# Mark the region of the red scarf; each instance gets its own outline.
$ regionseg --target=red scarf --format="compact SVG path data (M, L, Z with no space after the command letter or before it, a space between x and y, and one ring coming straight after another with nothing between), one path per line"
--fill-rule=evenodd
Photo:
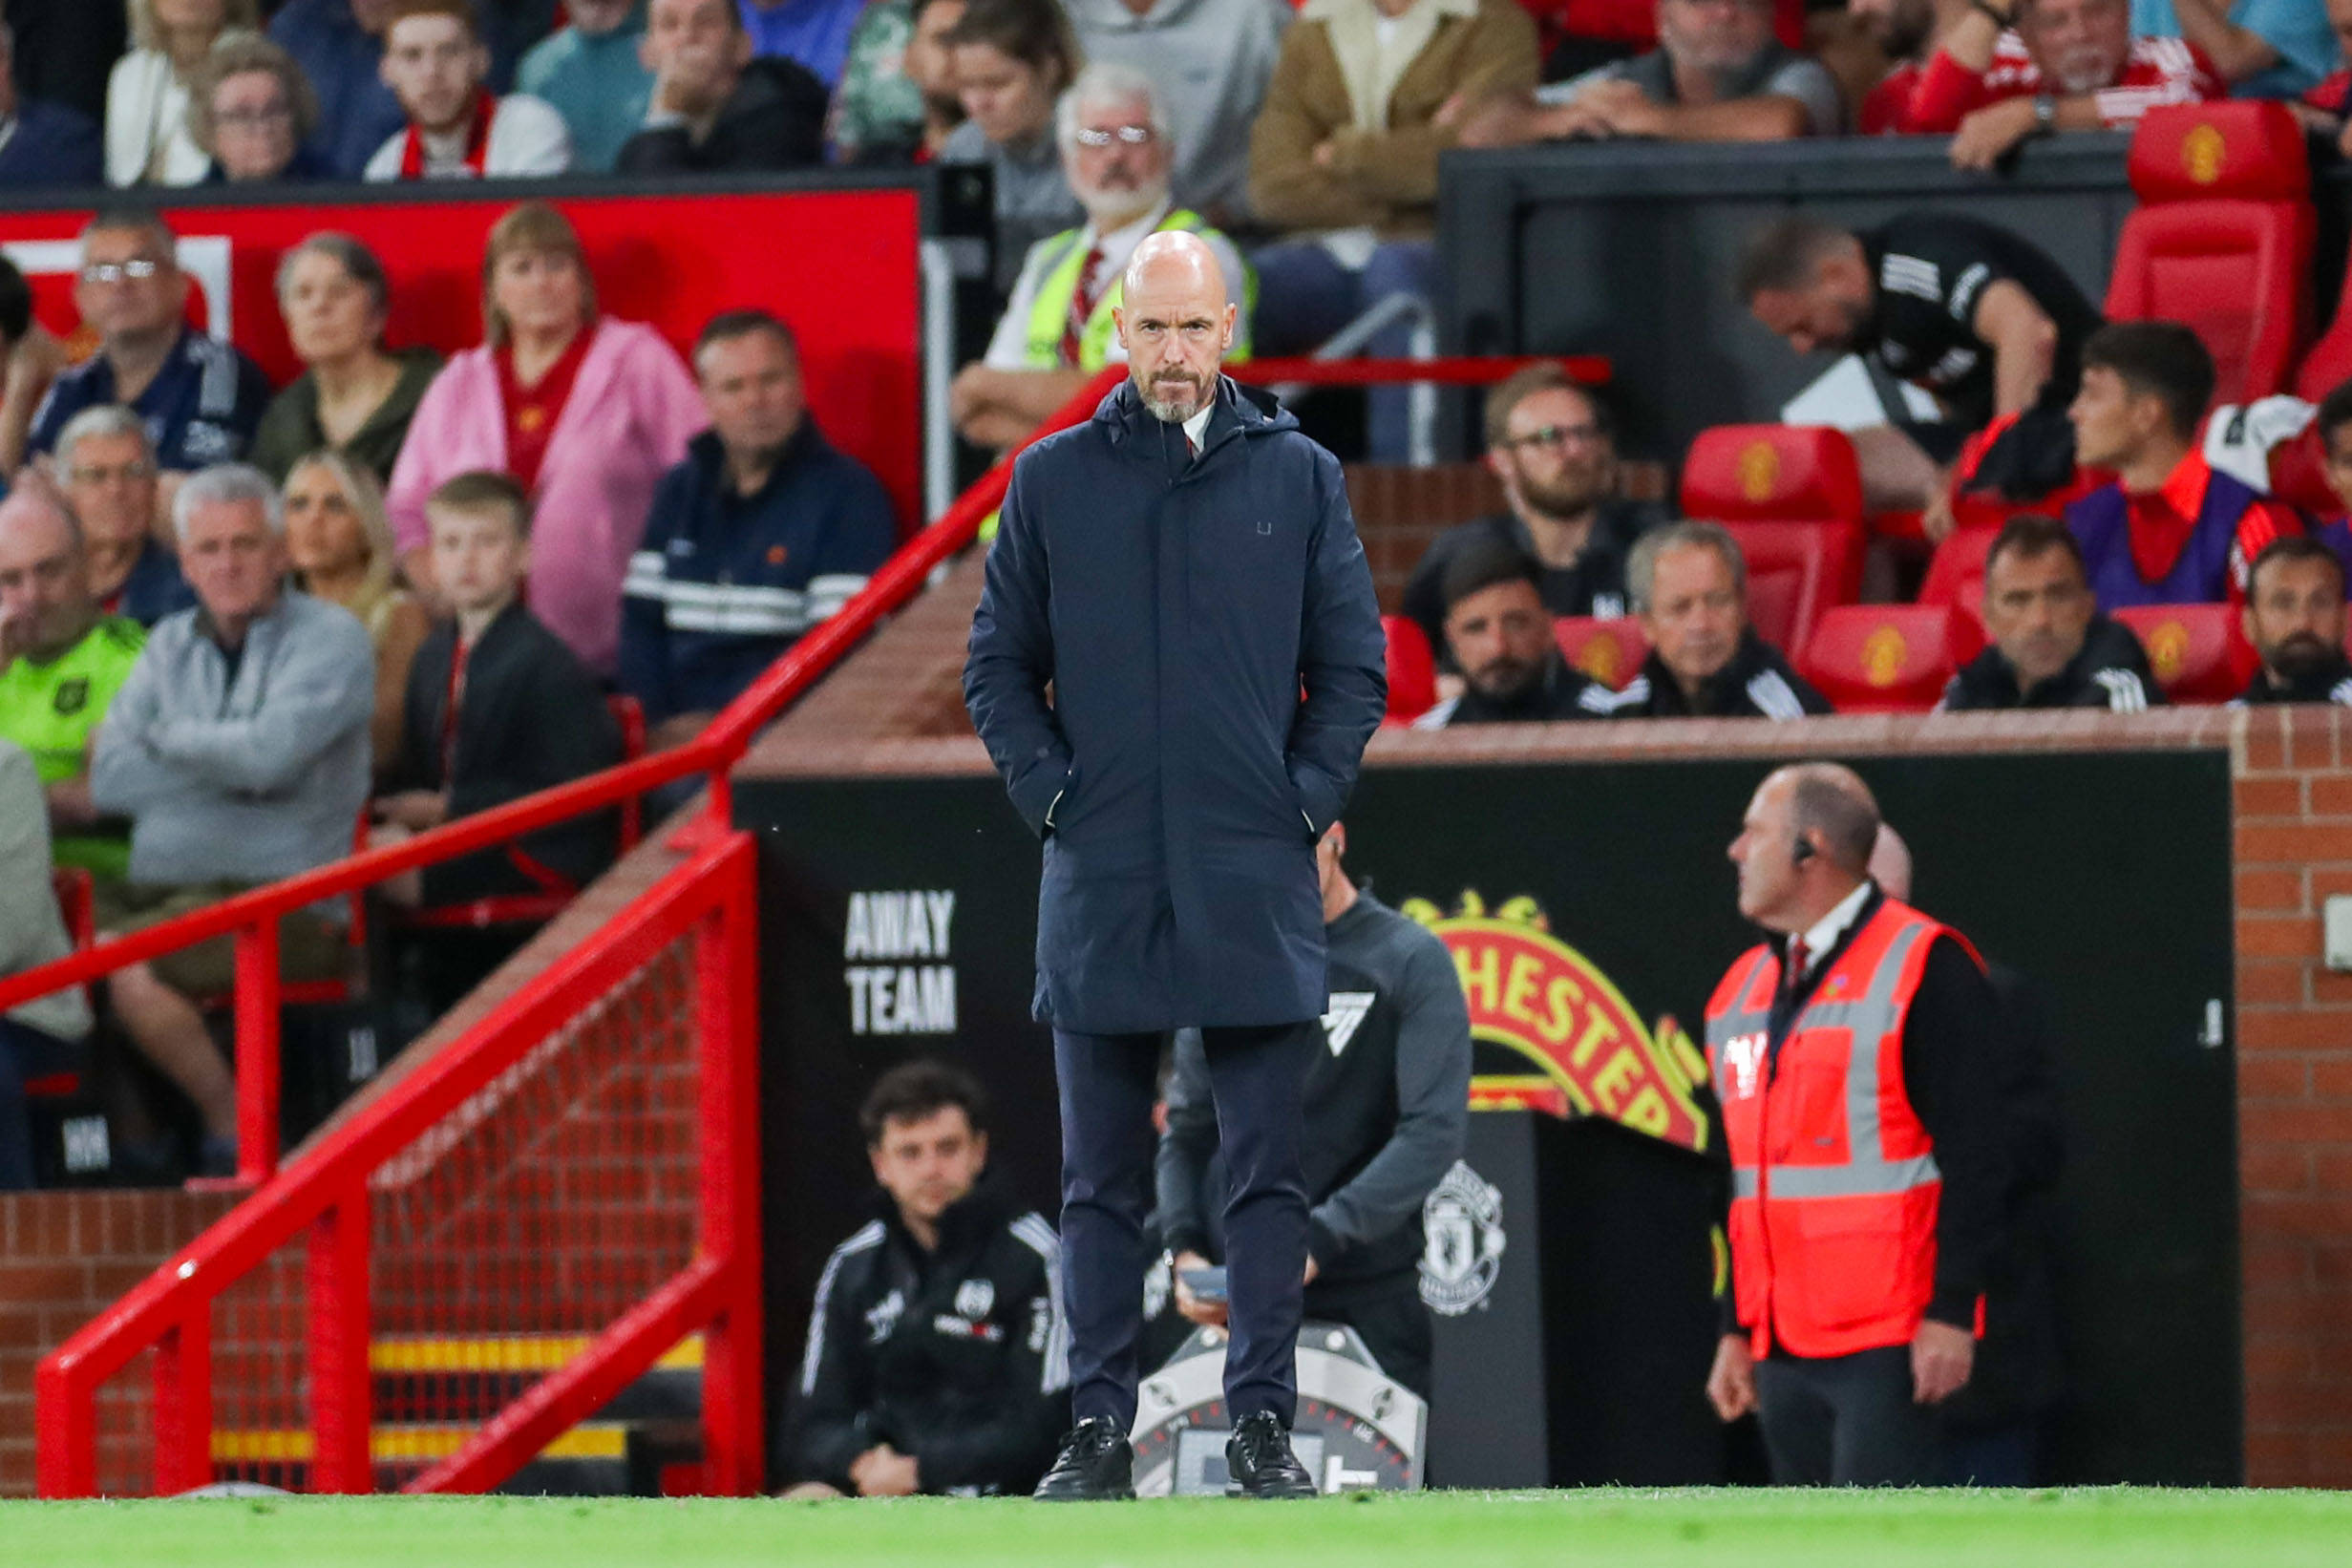
M485 173L488 140L498 100L486 88L478 92L467 140L463 162L471 177L480 179ZM405 134L399 177L403 180L416 180L425 177L426 169L422 133L413 121Z

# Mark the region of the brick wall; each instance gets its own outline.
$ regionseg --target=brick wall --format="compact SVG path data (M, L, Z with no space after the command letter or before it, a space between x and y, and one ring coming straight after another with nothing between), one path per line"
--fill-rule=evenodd
M39 1359L117 1299L231 1205L227 1197L165 1191L93 1192L0 1195L0 1495L30 1495L34 1475L32 1375Z
M2235 756L2238 1084L2242 1199L2248 1478L2261 1485L2352 1486L2352 975L2330 973L2321 963L2320 909L2330 895L2352 894L2352 730L2341 709L2253 715Z

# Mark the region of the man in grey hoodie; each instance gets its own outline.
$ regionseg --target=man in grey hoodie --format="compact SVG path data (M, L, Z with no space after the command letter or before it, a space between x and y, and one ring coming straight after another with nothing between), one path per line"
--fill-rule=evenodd
M99 889L100 927L116 934L159 922L348 856L370 785L373 656L365 627L343 608L285 588L284 509L267 477L245 465L223 465L199 472L180 486L172 508L181 567L200 603L158 624L95 737L90 776L94 805L133 821L129 887ZM204 1121L201 1167L214 1172L234 1168L235 1086L194 1002L233 986L233 939L223 937L117 970L109 986L114 1010L137 1048L190 1096ZM293 913L280 923L280 975L290 982L341 978L346 961L338 904Z

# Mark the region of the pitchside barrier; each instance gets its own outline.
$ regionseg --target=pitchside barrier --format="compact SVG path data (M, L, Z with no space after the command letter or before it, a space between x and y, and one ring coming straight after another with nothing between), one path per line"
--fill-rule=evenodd
M687 186L628 179L304 188L299 200L257 202L227 187L174 190L160 212L178 235L180 262L195 282L190 318L248 352L279 386L300 373L274 295L281 256L308 234L342 230L370 246L392 280L386 342L455 352L480 344L482 243L498 217L523 199L551 200L580 231L604 313L650 325L683 353L709 319L724 310L762 307L791 322L799 340L811 408L830 438L880 476L910 530L952 499L952 434L943 399L957 334L958 278L985 272L986 183L936 170L905 174L829 173L699 180ZM37 318L79 355L95 347L72 300L87 207L14 200L0 220L0 248L32 284Z
M174 1494L227 1478L318 1492L479 1492L498 1486L667 1359L701 1367L700 1458L678 1482L689 1491L755 1493L767 1469L760 1216L830 1200L777 1184L782 1152L757 1143L753 837L736 825L729 773L754 737L975 537L1002 500L1010 466L1001 462L689 743L0 980L0 1010L210 938L234 937L240 1183L254 1193L37 1367L37 1490L46 1497ZM580 946L280 1166L278 921L288 912L635 798L662 784L708 775L705 804L669 824L677 863ZM1253 373L1294 382L1494 382L1528 360L1396 362L1260 361ZM1041 428L1041 434L1085 418L1124 371L1107 369ZM1606 364L1577 360L1571 372L1605 379Z

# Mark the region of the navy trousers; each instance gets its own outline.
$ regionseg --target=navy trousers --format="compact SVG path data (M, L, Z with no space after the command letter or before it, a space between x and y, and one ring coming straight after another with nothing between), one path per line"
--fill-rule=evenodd
M1156 1034L1089 1035L1056 1028L1054 1041L1063 1144L1063 1264L1074 1418L1108 1418L1127 1432L1135 1421L1145 1256L1144 1229L1153 1203L1154 1108L1161 1037ZM1301 1158L1304 1078L1323 1039L1320 1024L1312 1020L1294 1025L1203 1029L1204 1048L1230 1185L1224 1217L1230 1298L1225 1392L1232 1418L1270 1410L1288 1429L1296 1414L1296 1351L1308 1239L1308 1203Z

